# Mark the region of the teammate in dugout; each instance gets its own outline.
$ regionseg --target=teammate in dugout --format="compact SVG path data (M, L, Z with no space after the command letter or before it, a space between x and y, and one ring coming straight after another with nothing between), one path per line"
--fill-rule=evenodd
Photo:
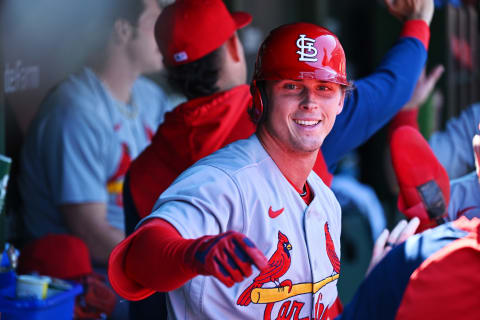
M168 292L169 317L177 319L204 318L218 319L301 318L327 319L330 315L329 310L337 298L336 282L340 271L340 207L332 192L312 170L320 147L333 126L336 116L342 111L345 95L350 85L346 75L344 51L336 36L328 30L312 24L297 23L280 27L272 31L260 48L251 87L254 102L250 113L257 126L257 132L246 140L239 140L201 160L181 174L173 184L160 196L153 211L133 234L119 244L111 254L109 266L109 277L113 287L122 296L131 300L140 300L157 291ZM402 226L403 232L395 232L399 241L417 226Z

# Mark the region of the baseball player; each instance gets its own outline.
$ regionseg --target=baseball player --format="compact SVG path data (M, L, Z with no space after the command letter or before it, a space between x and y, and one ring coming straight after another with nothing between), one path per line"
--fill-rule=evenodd
M262 45L257 60L252 88L255 103L251 113L259 124L257 132L248 139L235 142L198 162L182 174L157 201L154 211L134 234L121 243L111 255L109 276L115 290L126 298L134 300L142 299L156 291L168 291L169 317L182 319L195 318L249 319L276 318L293 312L297 318L325 315L337 297L336 281L339 275L340 207L332 193L312 170L319 148L342 109L346 89L349 85L346 75L344 52L336 36L327 30L312 24L299 23L280 27L271 32Z
M37 239L49 233L76 235L88 244L93 264L106 268L110 252L124 237L124 220L121 190L125 173L130 163L149 143L155 129L163 120L163 116L169 107L164 92L151 81L140 75L162 70L162 60L153 36L154 23L161 10L156 0L112 1L106 2L91 1L92 8L99 11L109 8L101 15L105 28L105 42L100 50L95 51L92 62L67 78L51 91L44 100L30 128L22 150L19 185L23 201L22 216L25 222L25 238Z
M202 159L179 176L176 180L159 198L152 213L133 234L119 244L110 256L109 277L113 287L122 296L131 300L143 299L156 291L168 291L169 317L177 319L203 318L240 319L303 318L326 319L337 296L336 282L340 271L340 207L333 194L312 170L319 149L332 127L336 117L342 110L346 91L350 84L346 78L345 57L341 44L333 33L321 27L306 23L297 23L280 27L272 31L260 48L251 85L254 103L250 113L257 126L257 132L247 139L237 141Z

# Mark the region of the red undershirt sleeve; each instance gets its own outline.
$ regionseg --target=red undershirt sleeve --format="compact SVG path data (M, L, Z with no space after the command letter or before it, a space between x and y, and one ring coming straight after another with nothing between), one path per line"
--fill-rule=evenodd
M136 231L124 259L125 275L144 287L152 289L156 291L167 292L178 288L197 275L192 269L185 265L184 260L186 249L195 241L192 239L184 239L172 225L165 220L156 218L148 221Z

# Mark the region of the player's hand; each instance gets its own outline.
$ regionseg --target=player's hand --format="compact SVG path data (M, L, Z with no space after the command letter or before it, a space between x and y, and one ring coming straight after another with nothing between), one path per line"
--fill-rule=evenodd
M264 255L253 243L249 238L239 232L229 231L216 236L204 236L195 241L186 253L186 263L193 267L198 274L214 276L228 287L232 287L234 283L242 281L252 274L252 265L254 265L260 270L265 269L268 265L268 261Z
M443 73L444 69L443 65L437 65L427 76L425 72L425 69L423 69L419 79L418 80L415 88L411 98L402 108L402 110L407 110L414 109L420 106L424 103L430 95L439 79Z
M394 228L390 233L386 228L377 239L373 248L372 257L368 268L366 274L367 275L390 250L395 246L405 241L409 237L414 234L420 223L420 221L416 216L408 222L408 224L406 220L401 220Z
M429 26L432 19L434 11L434 0L384 0L385 3L390 13L401 21L418 19L419 20L424 20Z

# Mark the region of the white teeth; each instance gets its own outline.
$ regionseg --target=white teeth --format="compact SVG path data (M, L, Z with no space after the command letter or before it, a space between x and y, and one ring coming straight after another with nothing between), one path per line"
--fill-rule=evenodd
M302 125L312 126L317 124L321 121L319 120L315 121L299 120L295 120L294 119L295 123Z

